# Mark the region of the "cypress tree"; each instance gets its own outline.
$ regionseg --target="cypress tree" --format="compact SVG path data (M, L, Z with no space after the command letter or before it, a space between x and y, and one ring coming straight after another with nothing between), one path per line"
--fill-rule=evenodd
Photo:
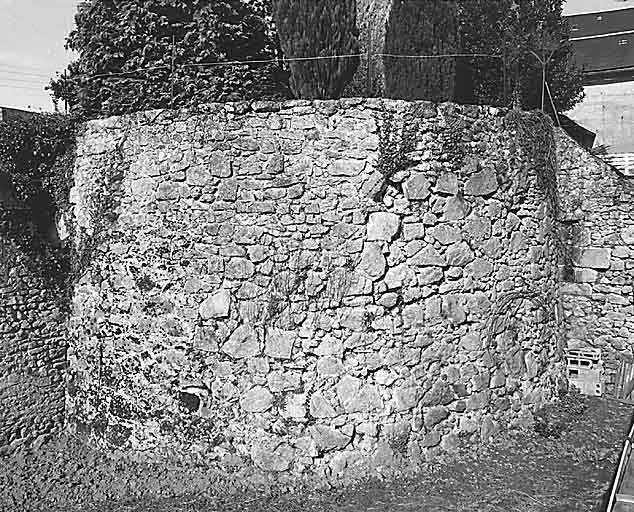
M288 58L326 57L355 54L359 51L356 22L356 0L274 0L274 17L283 53ZM351 80L359 64L359 57L340 57L314 60L288 61L291 72L291 87L295 95L300 98L322 99L337 98L341 96L345 87Z

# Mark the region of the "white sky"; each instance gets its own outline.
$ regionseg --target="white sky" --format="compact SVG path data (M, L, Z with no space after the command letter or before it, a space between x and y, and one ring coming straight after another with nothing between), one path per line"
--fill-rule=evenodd
M611 10L616 10L630 7L634 7L634 0L568 0L564 6L564 15L571 15L591 12Z
M31 110L52 110L53 106L48 93L44 89L50 78L65 68L70 59L70 55L64 48L65 39L73 26L75 9L80 0L0 0L0 106L21 108Z
M34 110L53 110L49 94L43 90L50 78L65 68L72 56L64 49L65 38L73 26L75 9L80 0L0 0L0 106L13 107ZM571 14L634 6L634 0L568 0L563 14Z

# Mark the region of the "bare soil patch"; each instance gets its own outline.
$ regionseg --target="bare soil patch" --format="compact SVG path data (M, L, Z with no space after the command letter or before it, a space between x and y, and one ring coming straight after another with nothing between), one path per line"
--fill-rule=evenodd
M379 511L384 512L543 512L600 511L611 483L624 438L630 425L634 408L621 402L570 395L555 405L548 406L538 415L535 431L512 431L474 453L465 451L456 454L439 464L434 464L412 477L389 481L376 479L352 487L288 492L269 487L245 493L231 484L231 478L191 468L160 468L122 460L114 461L71 440L53 443L32 454L0 460L0 511L46 511L189 512L232 511L263 512Z

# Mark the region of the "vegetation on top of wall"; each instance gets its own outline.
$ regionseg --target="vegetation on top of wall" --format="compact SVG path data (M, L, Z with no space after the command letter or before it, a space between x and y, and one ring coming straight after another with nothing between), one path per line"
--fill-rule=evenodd
M161 0L139 2L135 0L90 0L80 2L75 19L75 28L67 38L66 46L79 54L79 58L70 64L64 74L51 82L50 87L54 99L68 103L72 111L90 118L168 107L177 108L218 101L289 98L288 74L276 61L279 55L278 43L267 19L269 6L266 2L248 2L244 0L225 0L212 2ZM223 64L231 61L252 62L244 65Z
M69 208L69 192L72 185L76 137L78 121L75 117L58 114L35 114L27 118L0 122L0 171L5 177L0 197L2 234L30 257L33 268L52 285L63 287L70 264L69 251L62 244L57 234L56 221L60 213Z
M521 106L527 109L541 108L543 91L544 109L552 114L552 104L558 112L564 112L570 109L583 98L582 71L574 62L568 23L562 15L563 0L531 0L527 1L507 0L459 0L459 14L461 49L465 54L487 54L495 57L468 57L462 61L471 76L473 98L469 102L508 107L513 97L517 97ZM543 87L543 67L552 97L552 103Z
M346 86L352 79L359 64L359 56L353 56L359 52L358 31L356 25L356 0L274 0L274 16L282 48L288 58L302 58L340 56L344 57L314 60L290 61L291 77L291 88L299 98L314 99L327 99L341 97Z

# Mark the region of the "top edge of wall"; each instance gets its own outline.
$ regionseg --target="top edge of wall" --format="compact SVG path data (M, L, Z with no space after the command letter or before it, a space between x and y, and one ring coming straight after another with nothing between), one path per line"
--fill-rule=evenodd
M197 115L230 114L234 116L248 115L254 113L281 112L290 114L297 113L307 113L307 109L314 108L323 113L333 113L337 110L363 109L390 112L401 112L412 106L422 106L435 109L436 113L453 112L469 117L478 117L484 114L496 116L505 114L509 109L483 105L460 104L451 102L436 103L424 100L407 100L383 98L343 98L331 100L301 100L297 99L273 101L249 101L214 103L201 104L195 107L176 109L159 109L143 111L134 113L91 120L85 124L90 128L119 128L130 122L146 125L169 120L182 120Z

